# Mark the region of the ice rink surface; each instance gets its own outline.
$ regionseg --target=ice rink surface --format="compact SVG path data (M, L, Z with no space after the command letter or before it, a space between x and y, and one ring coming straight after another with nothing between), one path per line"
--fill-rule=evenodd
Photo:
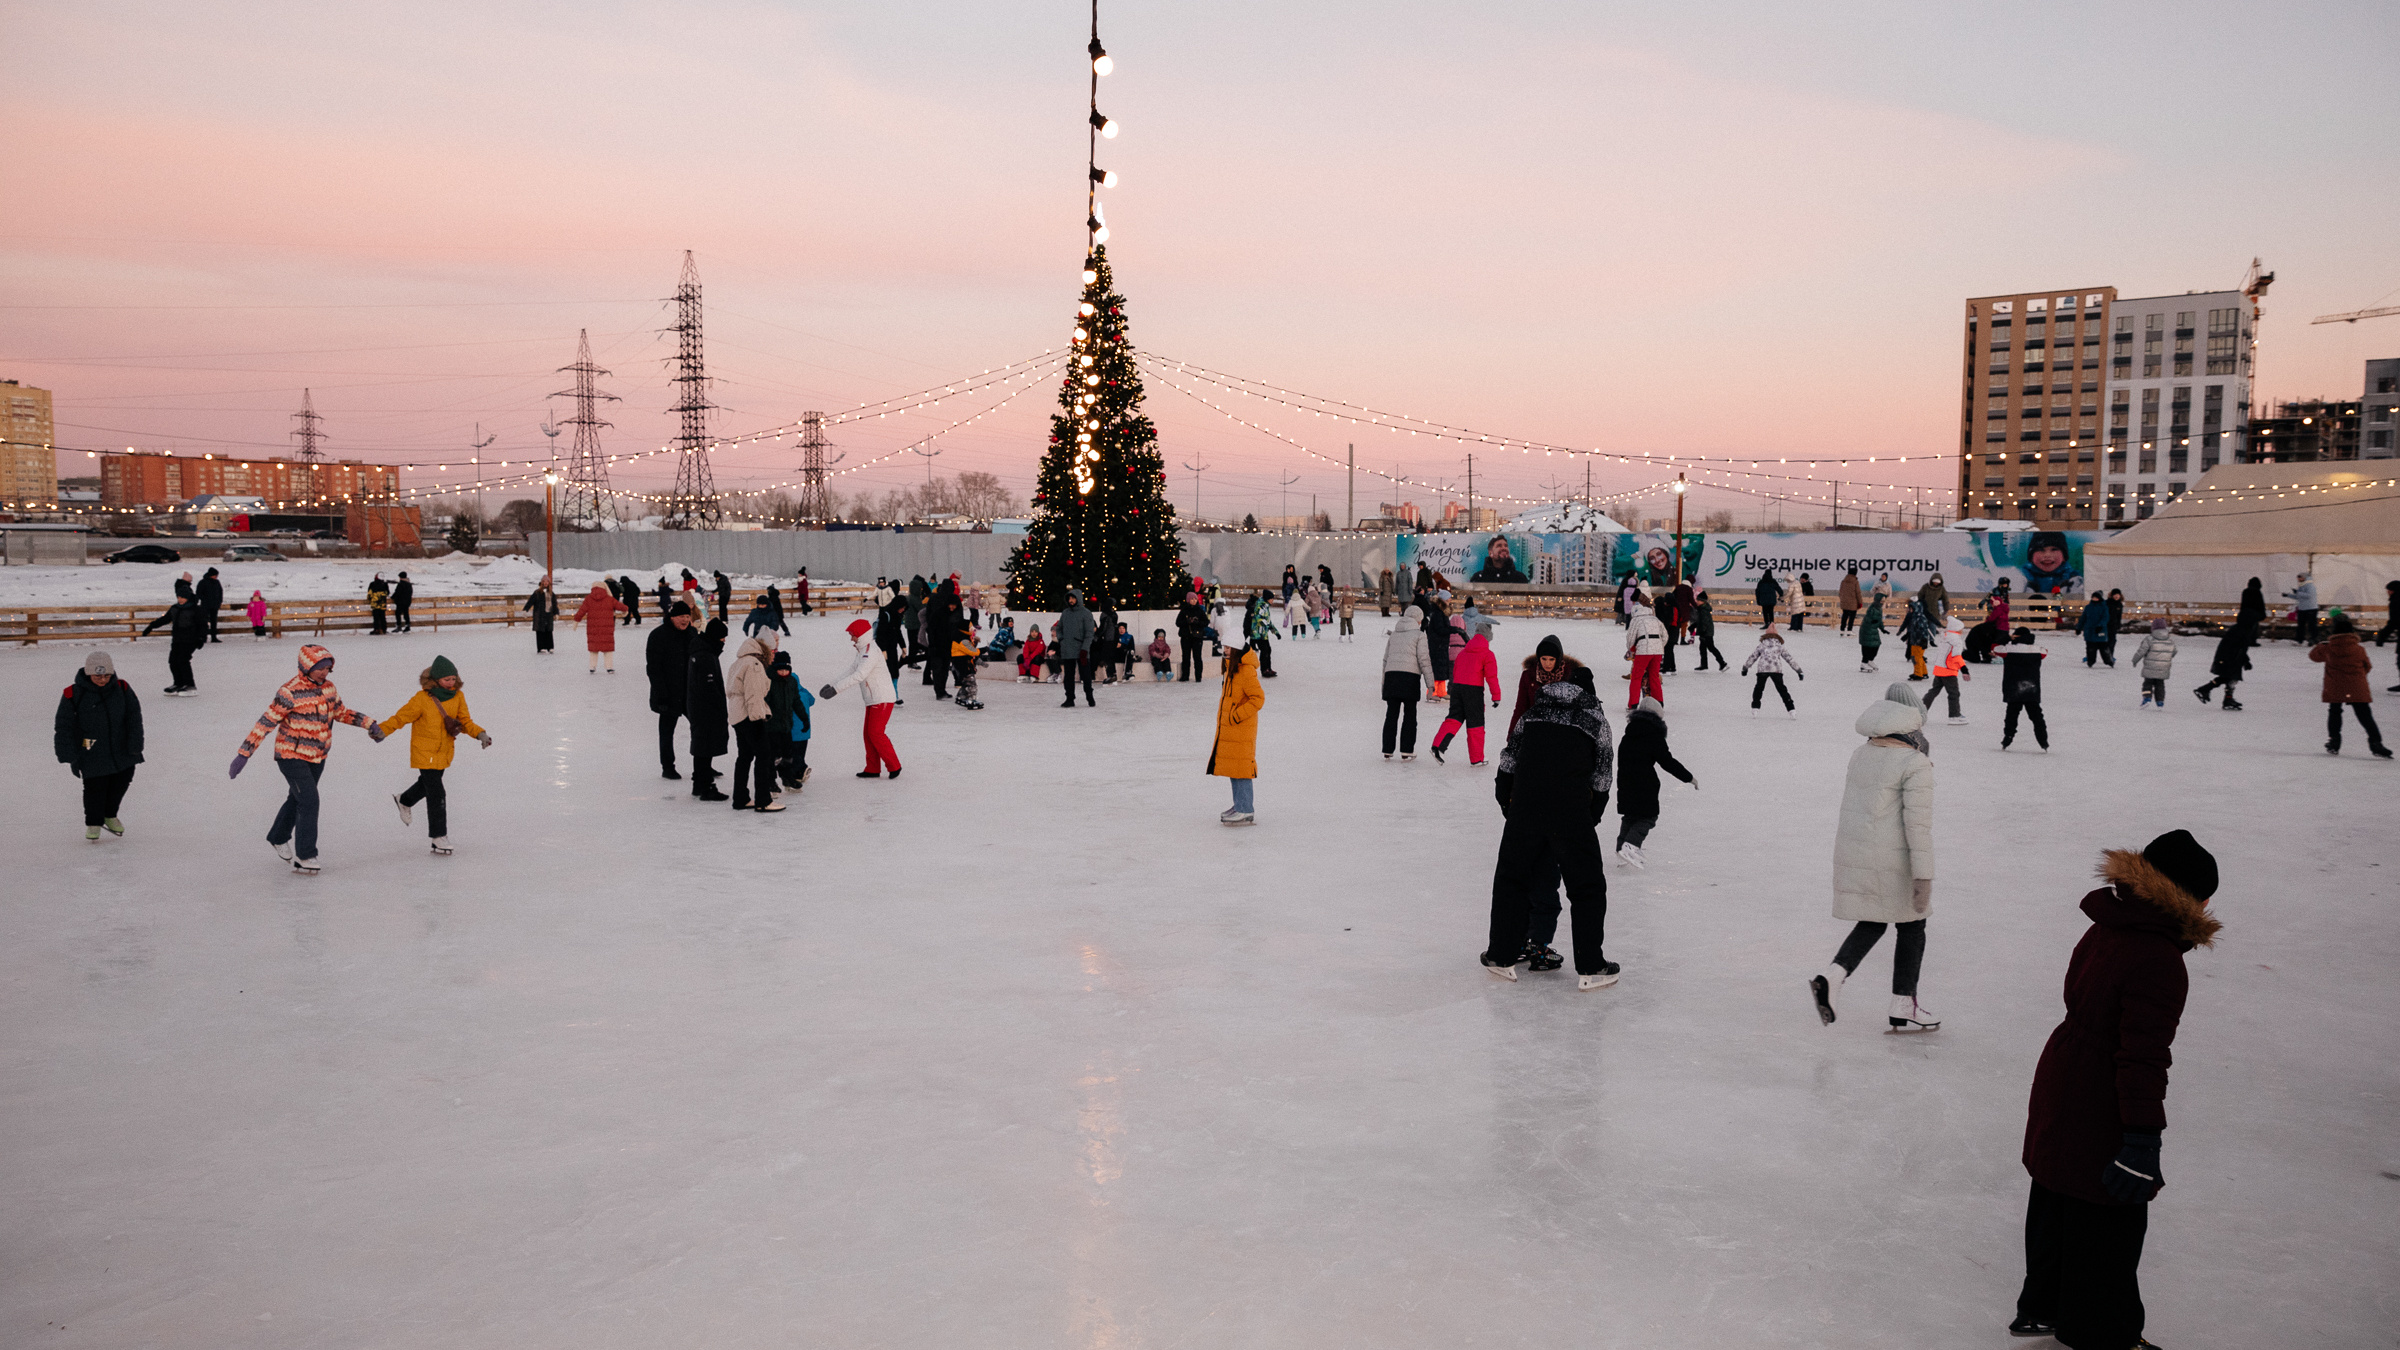
M1820 1027L1803 988L1846 929L1828 914L1831 835L1854 718L1901 663L1861 675L1847 640L1803 633L1800 720L1747 717L1748 680L1686 672L1667 681L1673 745L1703 790L1669 784L1646 872L1611 871L1612 990L1578 994L1570 972L1501 984L1477 968L1498 819L1486 769L1378 756L1380 621L1363 615L1357 644L1282 642L1261 733L1258 827L1223 829L1224 783L1203 776L1217 685L1102 688L1096 710L990 676L980 714L911 696L892 724L906 776L860 782L856 694L818 708L814 782L778 817L703 806L657 776L637 630L623 632L616 676L586 674L579 628L539 658L524 628L334 640L343 697L383 717L437 650L455 659L493 750L463 746L449 779L455 857L434 859L386 800L411 780L404 746L341 727L326 777L322 877L290 876L262 842L282 784L264 767L228 784L224 764L293 661L296 643L231 638L198 658L199 698L162 698L164 641L112 648L144 697L150 751L124 809L128 838L87 846L49 720L81 648L0 651L11 848L0 974L0 1345L62 1347L658 1347L2003 1346L2020 1272L2023 1107L2100 852L2188 826L2221 860L2220 945L2193 954L2144 1278L2152 1339L2169 1348L2393 1345L2400 1206L2400 900L2393 809L2400 765L2324 754L2316 669L2288 642L2265 649L2236 715L2194 701L2214 639L2185 639L2167 712L2141 712L2131 670L2085 672L2070 641L2050 640L2051 755L1998 751L1998 668L1967 686L1972 727L1933 724L1939 865L1922 998L1946 1023L1931 1036L1880 1034L1889 941L1862 966L1837 1026ZM1621 733L1621 636L1613 625L1508 621L1497 644L1510 677L1544 631L1596 666ZM839 619L795 623L800 669L813 685L841 669ZM1721 632L1738 666L1752 633Z

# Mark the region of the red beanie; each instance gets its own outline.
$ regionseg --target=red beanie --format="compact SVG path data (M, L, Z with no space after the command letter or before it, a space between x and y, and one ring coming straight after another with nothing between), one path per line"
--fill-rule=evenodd
M851 622L845 631L854 639L870 631L871 625L867 620L859 619Z

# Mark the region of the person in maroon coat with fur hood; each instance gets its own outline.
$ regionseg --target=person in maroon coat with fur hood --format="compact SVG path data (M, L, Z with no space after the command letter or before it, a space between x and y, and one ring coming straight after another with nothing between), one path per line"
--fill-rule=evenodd
M2161 835L2140 852L2106 851L2098 875L2111 884L2085 895L2080 907L2093 921L2071 958L2064 989L2067 1014L2042 1051L2031 1090L2022 1160L2032 1179L2025 1231L2027 1272L2011 1333L2021 1336L2053 1335L2072 1350L2134 1350L2147 1345L2137 1274L2150 1202L2164 1185L2160 1162L2168 1066L2188 986L2184 953L2212 943L2221 926L2206 908L2219 883L2215 859L2185 830Z

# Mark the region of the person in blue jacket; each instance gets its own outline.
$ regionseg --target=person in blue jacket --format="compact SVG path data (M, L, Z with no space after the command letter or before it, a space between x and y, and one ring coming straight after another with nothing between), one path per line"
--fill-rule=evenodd
M986 659L1005 662L1011 659L1010 653L1017 643L1013 616L1002 617L998 632L992 641L984 647L983 654Z
M2113 655L2106 650L2112 639L2109 604L2101 592L2094 592L2082 613L2078 627L2086 648L2085 663L2088 669L2103 659L2110 668L2114 667Z
M778 649L769 668L775 682L770 698L770 710L781 711L788 699L787 731L777 770L786 789L798 790L812 773L806 763L815 695L793 673L789 652Z

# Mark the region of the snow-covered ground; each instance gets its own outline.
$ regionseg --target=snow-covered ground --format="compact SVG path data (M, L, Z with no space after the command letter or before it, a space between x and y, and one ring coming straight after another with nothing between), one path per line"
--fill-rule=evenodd
M197 576L210 566L218 567L230 603L237 605L255 588L270 600L363 599L370 581L378 573L390 581L406 570L418 595L526 595L539 583L543 573L538 561L518 554L476 560L456 555L437 559L337 559L300 556L284 563L224 561L221 550L185 547L181 564L94 564L81 567L21 566L0 568L0 608L45 605L71 606L164 605L172 603L174 580L186 570ZM572 599L600 581L602 572L563 568L555 579L561 595ZM664 569L623 571L649 592L663 573L679 586L681 565L669 563ZM775 583L789 593L793 578L731 577L745 595ZM706 570L695 571L705 584L710 579Z
M455 858L433 859L386 799L410 780L405 748L341 728L325 780L324 876L290 876L261 840L282 789L263 767L228 785L224 764L293 659L294 644L230 639L198 659L199 698L162 698L164 643L113 649L146 698L150 753L126 803L127 839L88 846L47 722L78 649L0 651L12 869L0 930L0 1344L69 1347L1247 1346L2002 1347L2020 1272L2022 1109L2100 850L2188 826L2221 860L2221 943L2195 954L2144 1274L2152 1339L2170 1347L2386 1344L2400 1210L2400 929L2392 809L2400 765L2323 754L2316 670L2288 643L2267 649L2235 715L2193 701L2208 643L2187 641L2167 712L2141 712L2132 671L2087 673L2058 642L2047 681L2054 753L1999 752L1996 670L1969 685L1972 727L1934 726L1940 871L1922 996L1947 1022L1929 1037L1879 1034L1890 942L1869 958L1841 1023L1820 1027L1803 990L1846 927L1829 917L1829 842L1853 717L1893 676L1859 674L1846 641L1803 634L1800 720L1747 717L1748 680L1687 672L1668 681L1674 744L1703 790L1670 785L1647 872L1612 871L1609 947L1623 983L1581 995L1568 974L1497 983L1477 968L1498 821L1487 770L1378 756L1380 627L1369 615L1356 645L1281 643L1264 717L1256 829L1220 828L1225 784L1203 776L1216 684L1103 689L1091 711L996 676L978 714L912 696L893 723L905 777L857 781L857 696L819 707L814 782L777 817L704 807L657 777L636 630L611 675L587 675L578 632L541 658L522 628L339 640L339 687L358 706L389 714L437 649L456 660L494 749L463 748L450 778ZM1509 669L1554 629L1620 690L1613 626L1509 622L1500 631ZM815 682L841 668L839 620L796 623L801 670Z

